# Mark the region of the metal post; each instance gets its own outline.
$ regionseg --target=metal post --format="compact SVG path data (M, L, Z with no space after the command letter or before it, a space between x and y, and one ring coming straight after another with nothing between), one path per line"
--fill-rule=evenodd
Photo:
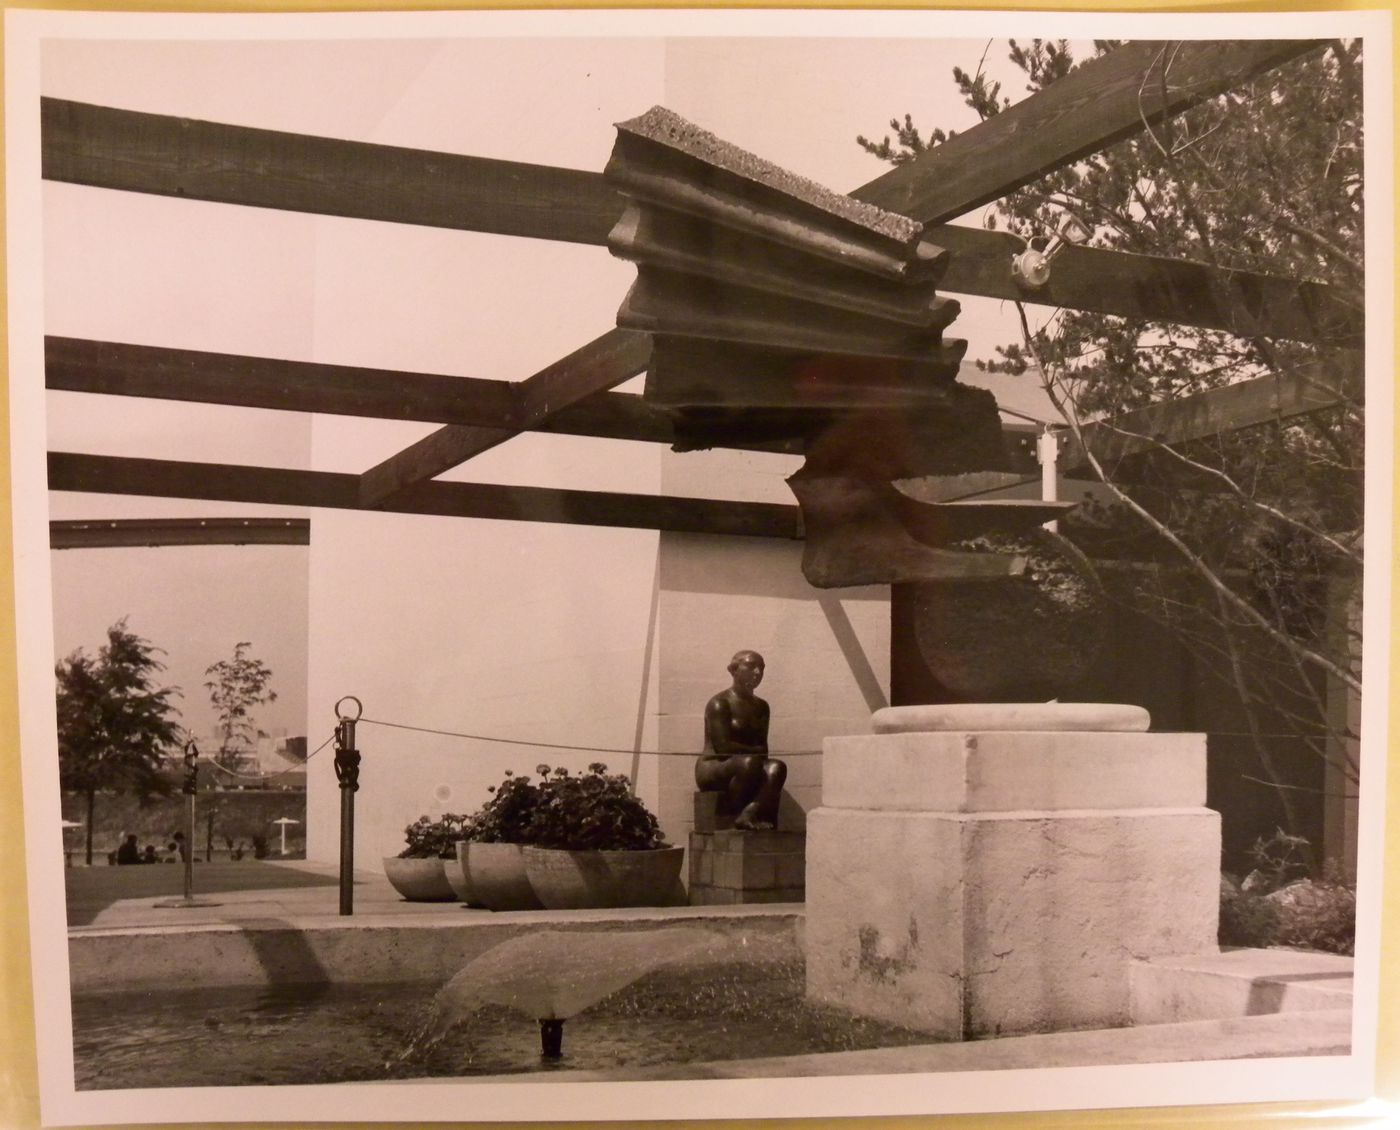
M362 714L362 703L353 696L347 696L337 702L335 709L337 724L335 735L335 770L341 793L340 851L339 887L340 897L339 913L343 916L353 915L354 807L354 794L357 790L361 755L355 748L355 726ZM341 713L341 706L347 702L353 702L357 713L352 717Z
M184 765L185 771L182 788L185 799L184 824L185 847L181 857L184 866L183 881L183 898L159 901L153 905L162 908L193 908L219 906L218 902L196 899L193 893L193 841L199 752L194 740L186 742L184 753Z
M184 829L184 847L181 853L184 872L184 898L188 901L193 901L193 845L197 783L197 771L198 751L194 741L189 741L185 751L185 776L182 789L185 796Z

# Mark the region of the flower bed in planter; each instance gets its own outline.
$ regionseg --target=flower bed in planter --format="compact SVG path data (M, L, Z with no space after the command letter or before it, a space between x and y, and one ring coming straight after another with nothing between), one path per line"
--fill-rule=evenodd
M537 908L564 909L675 904L678 900L679 876L683 850L664 844L656 819L632 793L626 776L606 774L606 766L595 762L584 774L572 775L565 769L538 765L539 782L509 773L488 802L466 824L463 860L474 897L483 905L496 910Z
M425 815L405 829L406 848L397 856L383 859L385 874L392 886L408 901L453 901L459 898L457 888L447 874L446 866L455 866L456 843L465 835L466 817L448 813L436 821Z

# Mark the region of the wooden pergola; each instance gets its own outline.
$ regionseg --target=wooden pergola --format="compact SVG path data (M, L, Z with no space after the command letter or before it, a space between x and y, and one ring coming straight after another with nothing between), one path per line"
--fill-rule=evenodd
M523 381L447 376L55 337L45 339L48 389L440 424L439 430L358 474L49 452L50 489L787 538L802 536L797 506L593 491L435 481L437 476L526 431L672 444L673 419L639 396L611 391L649 367L650 334L604 326L601 335ZM929 225L927 235L950 253L939 290L1337 346L1339 363L1282 377L1260 378L1149 408L1113 424L1168 445L1362 399L1361 314L1321 283L1071 245L1058 254L1051 282L1033 291L1015 281L1010 264L1022 243L1010 234L952 225L951 220L1324 44L1316 40L1128 44L1080 68L1042 91L857 189L851 196ZM43 177L86 186L264 208L605 246L624 201L599 173L293 134L45 99L42 104ZM186 521L54 523L53 545L70 546L307 541L305 522L195 519ZM1148 442L1095 427L1110 458ZM727 446L798 452L795 444L778 441ZM1066 470L1083 461L1071 451Z

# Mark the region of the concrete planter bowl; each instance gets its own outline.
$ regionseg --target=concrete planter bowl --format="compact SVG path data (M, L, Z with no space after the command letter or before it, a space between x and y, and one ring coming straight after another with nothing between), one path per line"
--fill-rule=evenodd
M459 845L459 853L473 902L494 911L533 910L543 908L526 873L522 844L469 842Z
M383 861L386 878L406 901L450 901L456 898L453 888L447 878L444 868L445 861L440 858L410 858L386 857Z
M586 850L582 851L527 847L523 851L525 868L531 885L542 904L549 909L574 909L673 905L680 901L680 871L684 854L683 847L671 847L633 851Z
M466 851L467 845L465 841L456 841L454 858L444 860L444 869L446 877L458 902L477 906L481 905L474 893L471 883L467 863Z

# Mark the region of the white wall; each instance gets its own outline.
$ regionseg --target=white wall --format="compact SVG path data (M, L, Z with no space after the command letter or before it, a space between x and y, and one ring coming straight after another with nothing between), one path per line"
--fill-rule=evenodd
M771 705L769 749L788 763L787 797L780 813L780 826L796 830L805 826L805 811L820 803L820 746L824 736L869 732L869 713L889 701L889 595L887 585L820 591L809 586L801 574L801 541L666 533L660 536L657 735L663 750L699 752L703 742L703 711L708 698L729 685L728 662L738 649L757 649L766 659L766 673L759 692ZM729 450L664 455L661 487L668 494L689 495L712 491L718 496L758 502L794 503L784 479L801 464L796 457ZM674 841L683 843L693 820L693 760L673 756L662 760L658 816Z

